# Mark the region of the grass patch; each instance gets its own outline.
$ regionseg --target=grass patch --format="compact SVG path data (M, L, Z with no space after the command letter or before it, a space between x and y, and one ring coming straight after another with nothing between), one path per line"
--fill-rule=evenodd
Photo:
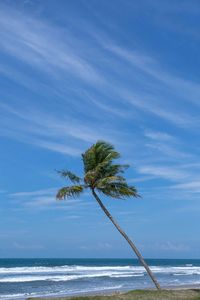
M200 290L198 289L184 289L180 290L164 290L160 291L148 290L136 290L125 293L117 293L110 295L106 295L84 296L66 297L44 298L29 298L26 300L39 300L43 299L56 300L106 300L178 300L182 299L189 300L200 300Z

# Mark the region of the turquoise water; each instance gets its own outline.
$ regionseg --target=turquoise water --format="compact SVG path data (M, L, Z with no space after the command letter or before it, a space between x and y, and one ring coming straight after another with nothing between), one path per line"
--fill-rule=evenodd
M124 290L153 287L151 282L143 268L138 264L137 260L131 259L0 259L0 299L25 299L29 296L37 296L70 295L101 292L111 292L115 290ZM200 260L182 260L176 259L172 260L160 259L149 259L147 261L151 267L161 285L164 286L185 285L200 284Z

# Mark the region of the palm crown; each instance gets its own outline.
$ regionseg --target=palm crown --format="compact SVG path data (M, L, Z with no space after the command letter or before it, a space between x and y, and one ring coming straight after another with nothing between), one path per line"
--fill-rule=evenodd
M127 185L126 179L122 175L129 165L115 164L114 161L120 157L120 154L116 151L112 145L103 141L99 141L91 146L82 156L84 167L84 177L82 178L67 170L59 171L60 175L70 180L74 185L64 187L59 190L56 197L61 200L67 197L76 197L80 195L85 189L89 188L92 190L96 190L102 193L107 196L115 198L135 197L139 196L135 187Z

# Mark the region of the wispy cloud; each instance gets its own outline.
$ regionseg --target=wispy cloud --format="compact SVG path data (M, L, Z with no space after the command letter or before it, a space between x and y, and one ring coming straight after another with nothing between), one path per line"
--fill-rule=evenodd
M144 134L147 138L149 138L154 141L166 141L168 142L173 141L176 139L173 136L165 132L155 131L150 130L146 130Z
M66 117L62 114L62 118L54 115L51 115L41 111L29 108L20 110L19 108L15 109L12 107L1 105L2 109L2 116L0 122L1 126L0 135L4 136L8 136L14 139L57 152L74 156L79 156L83 149L82 147L92 143L100 139L114 141L114 136L118 133L113 130L109 130L103 125L100 132L94 127L85 124L79 120L71 117L70 116ZM12 119L12 123L7 121Z
M181 243L176 243L168 241L160 244L157 244L157 246L155 246L161 250L164 250L176 252L183 252L181 251L186 252L190 250L190 249L189 245L188 245Z
M97 251L101 250L112 249L113 247L114 246L107 242L103 243L97 243L96 245L92 246L88 246L84 245L79 247L83 250L87 250L85 251L90 250L99 250Z
M22 209L31 209L36 208L34 209L40 210L59 209L67 208L69 210L71 206L69 205L74 205L79 204L83 202L80 198L80 200L74 199L76 200L71 200L67 199L67 207L64 202L65 201L56 201L56 195L58 188L48 188L50 189L45 189L32 191L24 192L20 192L9 194L9 198L14 199L14 202L18 204Z
M200 95L200 85L195 83L195 82L180 78L174 75L167 72L163 72L157 61L150 57L142 55L135 51L131 51L126 49L119 46L114 45L106 46L108 49L126 61L152 77L157 80L162 82L165 85L173 89L172 92L174 92L178 95L181 95L182 98L190 102L192 101L199 105L198 98Z
M190 181L182 183L181 183L171 186L172 189L182 190L189 193L200 193L200 180L193 180L195 181Z
M101 82L102 80L101 76L87 60L83 58L77 47L76 50L70 46L70 41L75 42L75 38L73 38L69 32L65 29L53 27L45 22L41 22L39 19L35 19L30 16L28 17L18 11L3 9L5 10L1 10L0 19L1 28L0 32L1 40L3 41L2 50L25 63L30 65L34 69L38 71L44 72L57 79L61 76L67 76L70 74L75 76L90 83ZM63 43L60 38L61 34L61 30L63 35L67 35L69 40L68 44Z
M147 142L145 143L146 147L150 148L150 149L154 150L164 156L164 155L172 159L177 161L177 157L179 160L183 158L190 158L194 156L190 153L185 152L187 151L183 151L183 145L181 141L177 138L165 132L153 131L146 130L143 135L147 138Z
M43 189L34 191L24 192L19 192L10 194L11 197L27 197L31 196L29 197L36 196L42 196L47 194L51 194L55 193L57 189L55 188L50 188L48 189Z
M154 96L150 93L148 96L145 92L139 93L137 93L131 89L127 90L123 89L118 89L118 93L122 99L126 100L127 101L138 109L142 111L147 114L152 114L161 119L178 126L191 129L191 128L199 126L199 122L197 116L193 116L183 111L181 111L173 107L173 105L172 104L169 108L169 104L163 96L159 95L154 95Z
M138 167L138 172L142 174L151 175L161 178L173 181L177 181L185 179L188 177L188 173L184 170L179 170L175 167L172 167L167 165L165 166L161 165L155 166L157 165L146 165L148 166L144 166Z
M37 250L44 249L44 246L43 245L35 244L24 244L16 242L14 242L13 245L15 249L22 250L27 250L25 249L30 250Z
M14 199L16 203L17 203L21 206L27 208L35 207L40 209L44 207L48 210L49 206L55 206L56 202L56 190L57 192L58 188L47 188L49 189L44 189L32 191L26 191L8 194L9 198Z
M133 80L129 79L128 82L132 81L134 88L130 84L125 86L119 81L117 85L115 83L115 94L123 100L121 101L127 101L131 104L145 113L153 114L160 118L177 125L181 127L199 127L199 122L198 117L194 109L196 105L199 106L200 86L197 82L182 78L174 74L168 70L164 71L162 66L158 60L148 55L141 53L140 49L136 48L131 50L119 45L113 40L101 33L97 34L91 33L96 39L103 49L116 56L116 61L113 55L111 60L114 65L116 62L117 58L122 60L123 64L118 64L118 68L122 68L126 74L132 74ZM184 109L183 105L190 105L190 109L192 113L188 114L188 112ZM179 106L175 105L174 99L176 99L176 104L179 103Z
M21 210L52 210L50 209L57 210L64 210L66 209L70 214L65 217L70 218L74 218L75 215L71 213L79 207L80 210L85 208L84 207L91 204L90 202L86 200L87 194L87 193L83 194L80 199L66 199L66 201L57 201L56 198L56 194L59 188L57 187L58 188L53 188L43 189L31 191L25 191L8 194L8 200L12 202L13 206L15 203L17 207L16 209L20 211Z
M48 23L20 13L18 12L6 9L1 15L1 26L0 35L3 41L3 48L6 54L18 59L28 66L38 72L44 72L49 79L53 80L58 83L59 88L55 87L54 94L57 90L59 94L60 87L66 91L65 86L65 77L67 81L72 76L78 77L81 81L89 83L99 91L105 90L105 93L115 95L125 101L146 113L153 114L177 125L185 127L199 124L197 116L189 114L176 108L167 102L166 97L170 98L170 93L166 94L168 87L173 95L191 102L199 103L194 100L199 98L200 94L200 89L199 85L166 72L162 71L162 66L153 58L147 55L141 54L140 49L131 51L117 44L109 39L99 37L95 36L101 46L106 51L106 55L109 59L109 53L113 54L110 64L104 64L104 68L103 72L100 64L96 64L89 58L87 45L74 37L72 33L67 29L53 27ZM137 69L132 70L132 75L138 78L140 72L144 73L146 77L141 77L140 85L149 83L154 85L153 89L160 92L157 94L151 90L141 92L133 89L129 86L123 86L121 79L116 73L114 66L118 62L119 58L123 60L123 71L128 74L131 66ZM123 117L125 112L119 110L113 105L109 105L100 100L93 99L93 103L101 109L119 116ZM22 73L14 75L16 70L5 71L10 67L2 69L22 83L37 87L30 77L24 78ZM93 54L98 58L103 59L102 54L96 46ZM50 81L49 88L50 90L53 81ZM42 85L47 87L47 81ZM65 39L61 41L64 35ZM161 81L162 86L159 86ZM115 86L114 92L113 85Z

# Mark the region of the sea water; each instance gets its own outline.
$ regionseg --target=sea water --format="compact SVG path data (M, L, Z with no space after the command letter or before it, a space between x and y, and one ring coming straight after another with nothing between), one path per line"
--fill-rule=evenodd
M123 291L133 289L148 288L152 288L153 284L147 275L143 267L139 264L137 260L131 259L0 259L0 299L25 299L31 296L75 295L80 294L119 291ZM158 259L148 259L147 261L160 284L165 287L175 286L196 285L200 284L200 260Z

